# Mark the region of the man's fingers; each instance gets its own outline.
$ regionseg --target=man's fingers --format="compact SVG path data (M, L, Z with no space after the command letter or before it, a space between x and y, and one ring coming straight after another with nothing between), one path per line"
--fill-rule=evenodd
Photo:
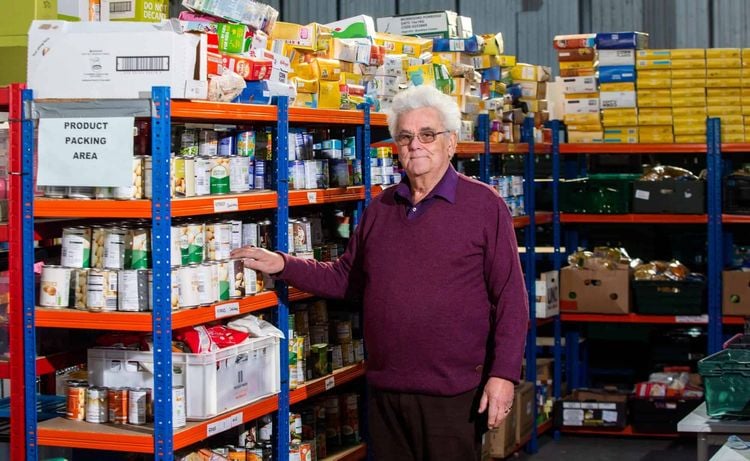
M478 413L482 413L487 409L488 399L487 394L483 392L482 396L480 400L478 411Z

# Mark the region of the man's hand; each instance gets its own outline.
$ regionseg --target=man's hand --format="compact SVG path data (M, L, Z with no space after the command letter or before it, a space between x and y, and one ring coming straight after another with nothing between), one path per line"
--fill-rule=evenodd
M268 274L275 274L281 272L284 268L285 263L283 258L280 254L256 247L248 246L237 249L231 251L231 258L239 258L243 259L245 267Z
M487 410L488 412L488 427L491 429L498 427L509 414L513 404L514 398L514 386L513 382L497 377L490 377L485 386L480 401L478 412L482 413Z

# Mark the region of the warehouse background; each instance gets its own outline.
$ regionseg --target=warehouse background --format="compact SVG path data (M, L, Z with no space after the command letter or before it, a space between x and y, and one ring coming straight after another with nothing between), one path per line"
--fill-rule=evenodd
M750 2L743 0L379 0L263 0L278 10L283 21L305 24L311 22L325 23L360 14L366 14L375 18L384 16L449 9L472 18L475 33L503 32L505 44L505 54L516 55L520 61L552 66L554 74L558 74L556 53L551 44L554 35L600 31L613 31L638 30L650 33L650 48L684 48L741 47L750 45ZM181 0L171 0L174 17L180 9Z

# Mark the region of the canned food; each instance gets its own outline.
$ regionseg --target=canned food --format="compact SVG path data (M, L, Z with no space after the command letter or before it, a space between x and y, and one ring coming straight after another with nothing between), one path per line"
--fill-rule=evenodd
M242 246L259 246L258 243L259 227L258 223L249 222L251 223L242 223Z
M222 156L227 157L235 155L236 147L236 140L235 136L230 134L220 138L218 146L218 155Z
M236 152L238 156L243 156L253 158L255 157L256 140L254 131L245 131L237 133L236 138Z
M305 166L304 161L300 160L289 160L289 190L300 190L305 189L306 185L305 180Z
M265 186L266 162L267 161L255 158L254 163L254 189L258 190L265 189L266 185Z
M227 222L231 225L232 230L231 235L231 249L236 249L242 247L242 231L243 225L242 221L238 220L231 220Z
M198 289L199 291L199 305L209 305L216 301L216 297L214 295L214 291L218 281L214 279L213 274L212 263L203 263L198 267L199 281Z
M105 387L100 387L92 386L87 388L86 403L85 420L90 423L106 423L108 420L109 407L108 409L108 389Z
M94 194L96 199L100 200L109 199L113 199L113 195L112 188L110 187L96 187L95 190Z
M108 269L92 269L88 271L87 280L87 295L86 306L89 311L116 311L118 307L118 278L117 271Z
M227 194L230 192L230 167L228 158L215 156L210 158L211 165L210 168L210 175L209 184L210 194L214 195Z
M170 276L171 288L170 292L171 294L171 309L176 310L181 307L180 302L180 267L173 266L171 269L171 278ZM149 290L149 295L151 296L153 288L150 283ZM149 306L153 306L153 302L150 302Z
M235 156L233 157L229 157L229 190L233 193L240 193L250 190L250 184L249 180L250 170L250 157Z
M128 312L140 312L147 311L149 307L149 271L144 269L135 269L133 270L122 270L118 272L118 288L119 292L118 301L118 310Z
M90 267L95 268L100 268L104 267L104 245L105 227L97 226L92 228L91 253L91 262Z
M149 394L150 390L146 388L130 388L128 394L128 423L135 425L142 425L147 423L147 413Z
M352 343L341 343L342 358L342 362L344 366L351 365L355 363L354 356L354 351Z
M290 413L289 418L290 428L289 426L290 436L290 440L302 440L302 418L301 414L297 413Z
M198 143L198 133L196 129L184 128L180 136L180 154L184 156L193 156L198 155L199 150Z
M195 196L205 196L210 194L210 176L212 164L210 157L196 157L194 164L195 188Z
M67 385L66 394L66 418L77 421L84 421L86 414L86 395L88 384L86 381L74 380L70 380L65 384Z
M185 232L183 235L182 226L176 226L172 225L170 231L170 266L178 266L183 264L183 236L185 245L184 252L185 262L187 262L187 237Z
M125 387L108 388L108 418L110 423L117 424L125 424L128 420L128 410L129 398L128 400L129 389Z
M175 196L180 197L191 197L196 196L196 161L195 157L177 157L174 161L174 166L175 170L174 174L175 182Z
M244 297L246 292L244 277L244 264L242 259L232 259L226 262L227 278L229 286L229 297L235 299Z
M153 164L151 156L144 156L143 163L143 178L144 198L149 199L153 198ZM170 178L174 177L170 174ZM172 164L170 161L170 165Z
M173 427L177 428L186 426L186 412L185 391L184 386L173 386L172 403L173 414L172 419Z
M71 186L67 188L67 197L71 199L78 199L89 200L95 197L95 187Z
M263 290L263 281L262 277L259 277L256 271L248 267L244 267L243 274L244 274L245 292L246 295L253 295Z
M61 265L66 267L81 268L85 268L90 267L91 261L91 246L92 232L90 228L82 226L64 228L62 234Z
M196 264L193 264L179 268L179 307L195 307L201 304L201 294L205 289L202 284L203 282L200 273L200 267Z
M116 227L111 228L105 228L103 238L103 267L110 269L125 269L129 264L127 257L130 253L132 246L132 240L128 229Z
M43 191L44 189L44 196L50 198L63 198L66 196L68 189L66 186L44 186Z
M71 276L73 269L60 266L48 265L44 265L41 272L40 286L39 305L43 307L56 307L60 308L69 307L70 299L70 288Z
M186 226L187 245L188 253L187 263L191 264L195 263L196 264L204 262L205 244L205 225L202 223L191 223Z
M341 432L342 444L349 445L357 443L359 439L359 425L358 402L358 395L355 393L347 393L340 396L341 426Z
M229 259L231 251L232 225L228 223L223 222L221 223L206 224L205 229L205 243L207 259L215 261Z
M343 367L343 361L342 350L341 345L334 345L328 350L331 354L331 362L330 360L332 370L336 370Z
M213 156L217 155L218 151L218 133L213 130L203 129L199 131L199 155L204 156Z
M118 200L122 200L143 199L143 166L144 156L133 156L132 177L131 184L123 187L115 187L112 189L113 197Z
M230 261L220 261L216 263L218 270L217 301L225 301L230 299L232 289L229 276L230 276Z
M337 340L339 344L351 343L352 339L352 326L350 321L340 321L336 323Z
M88 268L81 268L79 269L72 269L70 283L70 295L69 306L73 307L80 310L87 310L86 303L87 299L87 288Z
M130 230L131 237L131 248L130 257L125 258L130 261L130 269L146 269L150 267L151 245L151 231L147 228L136 228Z
M258 223L258 246L262 248L266 249L270 251L272 247L273 226L271 220L266 220Z
M362 339L354 339L352 342L353 351L354 355L354 363L358 363L364 360L364 345Z

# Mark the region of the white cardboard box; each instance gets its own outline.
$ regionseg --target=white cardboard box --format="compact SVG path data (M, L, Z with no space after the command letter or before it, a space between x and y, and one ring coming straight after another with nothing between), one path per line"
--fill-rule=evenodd
M536 318L547 318L559 314L559 275L558 271L548 271L540 274L540 280L536 280Z
M33 21L29 33L27 85L38 99L55 98L112 98L133 99L150 92L153 86L170 86L172 99L207 99L206 50L205 34L182 33L177 19L158 23Z
M381 17L376 19L377 29L378 32L385 32L397 35L418 36L425 38L460 38L459 21L457 13L450 11L439 11L437 12L409 14L391 17Z
M635 65L635 50L631 49L625 49L621 50L598 50L598 54L599 66L618 66L622 65L633 66Z
M557 77L557 81L562 83L564 92L569 94L584 93L598 93L597 80L596 76L581 76L579 77Z
M619 92L600 92L600 105L601 109L626 108L636 108L636 91L621 91Z

